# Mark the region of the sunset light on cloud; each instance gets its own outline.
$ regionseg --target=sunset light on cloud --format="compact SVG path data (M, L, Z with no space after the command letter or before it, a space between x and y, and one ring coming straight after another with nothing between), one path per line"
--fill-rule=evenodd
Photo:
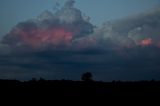
M56 27L52 29L51 28L49 29L32 29L28 31L24 31L20 29L17 29L13 30L13 34L14 32L15 36L18 36L20 40L19 42L15 42L17 43L12 45L15 46L13 45L18 46L26 45L30 46L32 48L37 48L35 47L39 48L49 44L52 45L69 45L71 42L73 36L72 32L66 30L65 28Z
M146 39L145 39L140 42L140 45L145 46L153 45L152 44L152 39L150 38Z

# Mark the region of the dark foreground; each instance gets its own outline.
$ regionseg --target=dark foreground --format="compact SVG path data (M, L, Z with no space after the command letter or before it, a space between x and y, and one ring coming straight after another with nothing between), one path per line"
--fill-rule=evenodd
M89 82L82 81L78 81L54 80L55 81L49 80L41 80L37 81L33 80L32 81L22 82L15 80L0 80L0 92L1 96L16 97L49 97L80 97L78 96L85 97L111 97L128 97L160 97L160 81L151 81L131 82L119 82L121 81L115 82L103 82L87 81Z

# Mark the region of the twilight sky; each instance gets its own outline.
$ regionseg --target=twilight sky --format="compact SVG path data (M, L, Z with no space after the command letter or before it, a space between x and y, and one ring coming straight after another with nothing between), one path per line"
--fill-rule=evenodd
M106 21L121 18L130 15L142 12L151 8L155 6L160 3L160 0L99 0L76 0L76 7L78 8L85 14L91 18L91 22L95 25L99 25ZM64 4L65 0L0 0L0 12L1 16L0 21L0 36L2 36L6 34L11 28L19 22L32 18L34 18L38 15L45 10L49 10L53 11L55 10L56 2L61 6Z
M159 0L85 0L20 0L0 0L0 12L1 16L0 21L0 35L1 39L0 46L0 79L16 79L25 80L34 77L38 78L41 77L48 79L68 79L79 80L82 73L89 71L89 72L93 73L95 80L102 80L106 81L119 80L149 80L153 79L160 80L160 31L160 13Z

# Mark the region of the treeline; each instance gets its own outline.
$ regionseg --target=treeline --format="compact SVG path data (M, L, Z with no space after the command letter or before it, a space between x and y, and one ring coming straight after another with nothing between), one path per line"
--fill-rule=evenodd
M47 96L49 95L53 97L62 96L68 97L71 96L83 96L87 97L88 96L95 97L99 96L112 97L123 97L134 96L141 97L141 96L145 97L160 96L160 81L153 81L155 80L147 81L136 81L134 82L130 81L126 82L118 81L107 82L88 80L81 81L61 80L46 80L42 78L38 79L40 80L33 79L29 81L8 80L0 80L0 93L6 95L12 96L27 97L32 97Z

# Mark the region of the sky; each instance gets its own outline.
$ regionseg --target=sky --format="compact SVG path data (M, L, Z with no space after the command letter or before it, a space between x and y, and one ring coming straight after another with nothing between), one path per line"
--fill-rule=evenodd
M76 0L76 2L75 6L81 10L86 15L90 17L93 24L96 25L101 25L103 22L120 18L130 15L138 13L140 13L153 7L157 5L160 1L158 0L99 0ZM0 21L0 36L4 36L5 34L11 30L11 28L19 22L32 18L34 18L39 15L39 14L45 10L49 10L53 11L55 10L56 2L60 3L59 4L59 6L62 6L64 4L65 0L11 0L0 0L0 12L1 16Z
M28 0L0 0L0 12L1 16L0 21L0 34L1 38L0 45L0 79L11 79L28 80L33 78L58 79L80 80L81 75L86 72L91 72L95 80L101 80L105 81L120 80L130 81L141 80L160 80L160 30L160 11L159 0L100 0L102 1L94 0Z

